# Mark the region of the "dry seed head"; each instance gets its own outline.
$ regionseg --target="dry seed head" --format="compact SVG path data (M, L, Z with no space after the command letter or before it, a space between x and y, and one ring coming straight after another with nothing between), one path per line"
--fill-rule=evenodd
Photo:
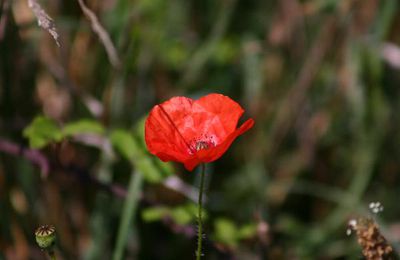
M367 218L361 217L356 220L349 220L349 229L354 230L358 238L357 240L362 248L362 252L367 260L393 259L393 248L389 245L387 241L384 237L380 232L378 226L372 218Z

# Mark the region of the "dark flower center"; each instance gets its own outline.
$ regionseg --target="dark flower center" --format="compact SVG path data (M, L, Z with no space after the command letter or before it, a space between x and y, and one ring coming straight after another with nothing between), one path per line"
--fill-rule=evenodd
M205 134L206 135L203 135L199 138L197 138L193 139L190 143L190 148L189 152L190 154L194 154L198 151L202 150L206 150L212 147L216 146L213 136L211 136L211 137Z

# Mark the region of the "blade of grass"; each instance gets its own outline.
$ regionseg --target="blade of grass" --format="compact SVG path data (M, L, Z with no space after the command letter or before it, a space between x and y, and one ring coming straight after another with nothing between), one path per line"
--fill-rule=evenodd
M128 238L128 234L133 223L139 199L139 196L143 182L143 175L139 172L133 170L130 180L128 191L128 195L125 201L121 218L120 225L118 231L117 240L113 255L113 260L118 260L122 259L125 246Z
M112 199L104 192L99 192L96 196L95 208L91 217L90 224L91 225L90 229L93 237L92 243L86 253L84 259L100 259L103 255L107 255L103 248L107 248L106 244L107 244L109 237L111 227L108 223L110 218L110 210L109 205L112 204ZM112 158L105 153L103 153L101 158L100 165L98 173L98 178L105 183L111 183L112 179L112 174L110 169Z

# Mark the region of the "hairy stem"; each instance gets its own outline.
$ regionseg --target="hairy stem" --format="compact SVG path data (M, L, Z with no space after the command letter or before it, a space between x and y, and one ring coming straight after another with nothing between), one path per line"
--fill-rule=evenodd
M196 258L197 260L201 259L202 253L202 236L203 238L202 229L202 201L204 185L205 173L205 164L201 164L201 170L200 185L199 189L198 206L198 238L197 245Z

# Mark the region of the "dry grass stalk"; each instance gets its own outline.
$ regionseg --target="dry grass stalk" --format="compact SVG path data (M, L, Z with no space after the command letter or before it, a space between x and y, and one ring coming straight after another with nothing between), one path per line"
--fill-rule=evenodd
M38 25L50 33L50 34L54 39L58 47L60 47L60 44L58 40L59 39L59 35L56 29L55 24L53 20L45 11L36 0L28 0L28 5L31 9L36 17L38 22Z
M94 12L89 9L85 4L83 0L78 0L78 2L82 10L86 17L90 20L93 31L97 34L105 49L110 62L115 68L119 68L119 67L121 63L119 58L115 47L107 31L103 28Z

